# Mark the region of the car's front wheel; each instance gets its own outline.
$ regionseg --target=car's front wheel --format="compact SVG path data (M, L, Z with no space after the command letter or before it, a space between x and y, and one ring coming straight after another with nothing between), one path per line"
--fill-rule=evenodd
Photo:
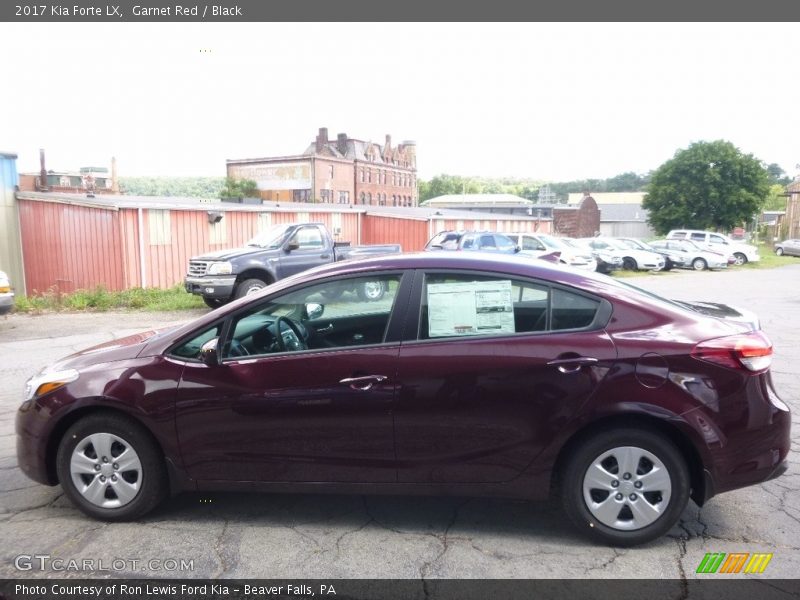
M210 308L215 309L220 307L224 305L226 301L222 299L203 296L203 300L206 305Z
M66 495L80 510L91 517L111 521L118 521L136 519L153 509L168 493L168 483L163 457L149 433L133 420L117 413L100 412L92 414L79 420L68 429L60 442L56 458L56 467L59 480Z
M361 284L357 289L357 294L360 299L364 301L371 301L369 302L380 300L384 296L386 289L385 285L383 281L371 281Z
M561 493L567 514L578 527L600 541L617 546L632 546L653 540L663 535L677 522L689 499L690 483L688 468L679 450L665 437L653 431L628 427L602 431L583 441L574 451L566 463L561 482Z
M776 255L781 256L784 254L784 249L780 247L778 247L775 251Z
M708 265L704 258L698 257L693 260L692 265L693 269L697 271L702 271L707 269Z
M740 266L745 264L749 261L748 260L744 253L739 252L735 253L734 252L735 264L735 265Z

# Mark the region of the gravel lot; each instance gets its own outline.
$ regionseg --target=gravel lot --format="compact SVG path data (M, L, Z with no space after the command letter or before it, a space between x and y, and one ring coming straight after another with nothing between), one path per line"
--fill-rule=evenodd
M670 297L728 302L755 310L776 347L773 371L778 391L794 410L794 465L780 480L715 497L702 511L690 503L679 525L666 537L637 549L619 550L591 545L571 528L557 506L511 501L459 498L421 498L299 495L185 494L170 501L139 523L107 524L89 520L73 509L60 490L31 483L16 466L13 422L25 379L49 362L78 349L141 330L191 318L195 313L111 313L0 317L0 540L0 577L43 576L42 571L17 571L13 559L19 554L46 554L59 559L123 559L129 565L117 572L43 573L54 576L143 576L302 578L443 578L572 577L691 578L705 552L774 552L774 557L763 577L795 578L800 568L800 472L797 453L800 427L800 263L772 270L733 269L723 273L682 273L640 277L627 281ZM194 559L192 571L170 571L148 560Z

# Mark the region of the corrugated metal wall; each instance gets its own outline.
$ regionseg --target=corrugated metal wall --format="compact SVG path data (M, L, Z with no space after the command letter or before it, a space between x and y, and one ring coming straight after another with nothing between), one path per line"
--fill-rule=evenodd
M53 288L61 292L71 292L77 289L87 289L102 285L111 290L122 289L124 284L121 240L118 211L111 209L94 208L58 203L19 200L18 206L22 235L25 274L28 295L41 293Z
M428 221L408 219L378 215L368 214L363 217L361 244L375 244L400 243L404 252L421 251L430 237Z
M337 241L350 241L357 244L358 228L358 213L239 212L235 211L224 211L222 219L216 224L209 224L207 211L183 210L169 210L168 222L162 210L142 209L142 221L144 256L144 286L149 287L169 288L183 281L190 258L207 252L241 247L257 233L275 224L301 222L320 222L325 224L331 232L338 233L335 237ZM122 209L126 244L125 261L128 287L142 286L141 264L138 235L138 209ZM166 227L170 235L159 235Z
M360 244L400 243L405 251L420 251L432 235L444 229L481 229L513 231L536 231L537 222L495 218L465 220L412 218L355 212L343 206L340 212L320 212L298 210L282 211L222 210L219 223L209 223L208 210L157 208L102 208L45 200L18 200L21 223L28 293L43 292L54 286L65 292L102 286L113 291L140 286L166 288L182 283L190 258L211 251L241 247L257 233L275 224L302 222L322 222L333 233L336 240ZM550 221L541 221L537 230L550 231Z

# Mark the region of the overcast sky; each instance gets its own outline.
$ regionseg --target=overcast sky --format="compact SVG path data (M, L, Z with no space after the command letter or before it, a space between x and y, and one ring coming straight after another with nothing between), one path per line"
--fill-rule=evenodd
M800 161L800 80L797 76L796 24L219 24L16 24L1 23L0 46L4 72L0 149L19 153L19 171L38 170L38 147L46 148L48 169L69 170L84 166L106 166L116 155L121 175L225 175L225 159L298 154L313 140L319 127L382 143L387 132L395 142L416 139L419 176L426 179L436 174L528 177L556 181L650 171L695 140L725 139L768 163L776 162L793 176Z

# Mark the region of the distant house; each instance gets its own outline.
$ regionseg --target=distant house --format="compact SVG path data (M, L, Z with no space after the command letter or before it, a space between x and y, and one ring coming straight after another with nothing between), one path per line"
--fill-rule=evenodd
M600 233L607 236L620 237L650 238L655 236L655 232L647 222L648 211L642 208L640 204L622 204L603 204L598 206L600 210Z

